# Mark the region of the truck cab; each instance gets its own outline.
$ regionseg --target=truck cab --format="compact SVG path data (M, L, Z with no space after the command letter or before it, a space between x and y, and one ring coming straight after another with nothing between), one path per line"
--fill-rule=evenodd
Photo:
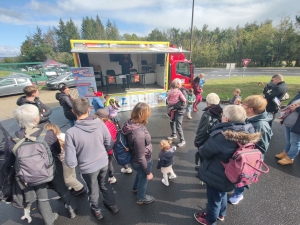
M194 67L191 61L187 60L184 54L182 53L170 53L169 56L169 86L176 77L180 79L182 83L182 86L188 89L192 87L192 82L194 78ZM174 45L170 45L170 47L175 47Z

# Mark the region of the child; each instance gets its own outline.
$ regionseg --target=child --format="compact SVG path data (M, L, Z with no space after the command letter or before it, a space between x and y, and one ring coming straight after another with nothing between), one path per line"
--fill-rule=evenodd
M119 102L112 98L110 98L109 101L108 109L109 117L116 125L118 125L119 130L121 127L119 123L120 120L118 116L118 111L120 107L118 103Z
M181 108L186 103L186 99L178 87L174 86L176 85L172 83L171 85L171 89L168 92L167 100L168 106L168 112L167 114L170 118L171 123L174 119L174 115L176 110Z
M191 114L193 104L196 100L196 98L194 94L193 95L194 91L192 87L191 90L190 88L188 93L187 108L187 115L188 119L192 119Z
M110 133L113 140L114 141L116 141L117 135L117 130L115 125L108 117L109 115L107 109L103 108L105 109L98 109L92 117L96 118L97 117L102 120L107 127ZM116 183L117 179L114 176L114 170L112 162L113 160L113 151L112 149L108 151L109 166L108 170L109 172L109 176L108 180L111 184ZM123 170L127 171L122 173L130 173L132 172L132 169L126 165L121 169L121 173L123 168Z
M199 84L201 89L203 88L205 82L204 75L205 77L204 73L200 73L199 76L200 80Z
M104 96L104 101L105 99L104 106L107 107L109 106L109 100L111 99L109 95L107 94L105 95Z
M300 106L300 99L293 101L292 103L283 109L280 111L282 111L282 115L279 117L277 118L281 121L280 122L284 120L286 117L292 113L291 108L292 105L295 105Z
M61 152L59 156L60 161L62 162L63 170L63 175L66 186L67 186L72 189L71 190L72 194L74 194L76 196L77 196L85 192L85 189L82 183L77 180L76 176L76 172L75 168L69 168L65 163L65 153L64 149L65 139L65 134L60 132L60 131L57 125L51 123L47 123L44 128L44 129L48 130L52 130L57 137L61 146Z
M234 90L234 95L232 99L227 101L230 103L228 104L234 104L234 102L236 99L237 98L241 98L240 94L241 92L241 90L237 88L237 89Z
M162 182L164 185L169 186L169 182L168 179L170 179L171 180L176 178L177 177L172 168L174 153L174 152L176 149L176 147L175 146L171 146L172 142L171 140L161 140L160 143L161 152L159 154L159 158L157 166L157 169L161 169L162 174L163 172L163 177ZM170 175L168 178L168 173L170 173Z
M241 105L242 99L240 96L236 98L234 102L234 105Z

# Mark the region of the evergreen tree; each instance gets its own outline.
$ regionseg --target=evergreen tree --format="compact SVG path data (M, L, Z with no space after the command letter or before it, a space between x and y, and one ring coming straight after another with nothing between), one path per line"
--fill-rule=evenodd
M81 30L81 33L82 39L87 40L93 40L94 38L93 32L94 34L93 28L93 24L92 20L88 17L84 18L83 19Z
M105 32L104 27L98 15L97 14L94 27L95 33L95 39L98 40L104 40L105 38Z
M70 44L68 42L67 32L66 30L66 26L61 18L60 17L59 24L58 28L53 28L56 35L57 43L57 48L59 52L65 52L69 51L70 47L69 48Z

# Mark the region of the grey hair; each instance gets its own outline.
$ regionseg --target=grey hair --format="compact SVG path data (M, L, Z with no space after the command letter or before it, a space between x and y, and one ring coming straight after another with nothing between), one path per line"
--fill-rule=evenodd
M283 75L280 74L276 74L272 76L272 78L277 79L281 81L283 81Z
M181 84L181 80L179 78L175 78L172 82L172 84L176 87L178 87L178 84L182 85Z
M227 119L231 122L245 122L246 118L246 113L245 109L241 106L237 105L227 105L229 106L225 106L223 110L223 116L229 118Z
M19 124L21 128L29 127L33 127L37 125L39 121L39 111L37 107L33 105L29 104L25 104L21 106L14 110L14 117L17 121Z
M215 93L212 93L208 94L206 98L206 102L211 105L218 105L220 103L220 99L218 95Z

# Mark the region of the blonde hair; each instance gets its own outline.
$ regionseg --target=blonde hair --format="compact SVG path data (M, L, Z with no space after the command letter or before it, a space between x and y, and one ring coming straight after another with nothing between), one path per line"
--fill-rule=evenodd
M218 105L220 103L220 99L218 95L215 93L211 93L207 95L206 98L206 102L211 105Z
M57 137L60 133L61 133L58 126L55 124L51 123L47 123L44 127L44 129L48 130L52 130Z
M148 118L149 118L151 114L151 110L148 104L147 103L139 102L140 103L136 104L131 113L131 117L130 117L132 121L139 124L143 124L144 125L148 123Z
M168 150L171 148L172 142L171 140L161 140L160 142L160 146L161 150L167 151Z
M267 100L263 97L260 95L253 95L249 96L245 99L243 104L247 106L248 108L252 108L254 113L256 114L260 114L264 112L266 108L267 104Z
M199 76L199 78L202 78L206 75L204 73L200 73Z
M246 112L244 108L242 106L238 105L227 105L229 106L225 106L223 110L223 116L229 119L228 120L228 121L233 122L245 122L247 115L246 117Z
M173 87L179 88L179 87L181 84L181 80L179 78L175 78L172 82L170 86Z
M239 88L235 88L237 89L233 90L239 94L241 93L241 90Z

